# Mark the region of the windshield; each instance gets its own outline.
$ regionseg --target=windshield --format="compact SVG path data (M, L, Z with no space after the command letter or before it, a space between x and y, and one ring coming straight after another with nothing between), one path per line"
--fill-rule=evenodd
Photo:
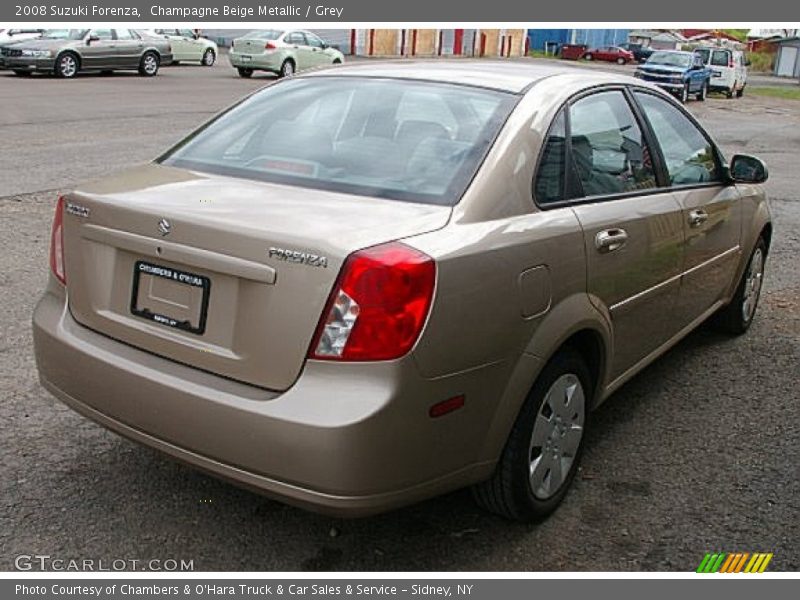
M653 64L678 67L690 67L692 56L687 53L665 52L654 52L647 61L647 64Z
M161 163L198 171L348 193L452 206L461 197L517 99L513 94L457 85L389 79L324 76L290 80L272 85L220 116L160 159Z
M52 30L47 30L42 34L42 39L59 39L80 40L84 37L88 30L86 29L54 29Z

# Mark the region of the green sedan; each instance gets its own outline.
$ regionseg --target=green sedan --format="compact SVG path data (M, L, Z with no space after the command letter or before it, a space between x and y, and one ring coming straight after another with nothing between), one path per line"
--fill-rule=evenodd
M337 49L329 45L312 32L300 30L261 30L251 32L244 36L233 41L229 55L231 65L236 68L241 77L251 77L254 71L258 70L272 72L282 77L291 75L297 71L333 64L341 64L344 60L344 55Z

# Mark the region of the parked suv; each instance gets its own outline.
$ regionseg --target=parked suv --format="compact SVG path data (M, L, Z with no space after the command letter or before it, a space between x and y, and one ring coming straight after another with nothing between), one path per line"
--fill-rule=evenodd
M653 53L654 49L643 45L639 43L624 43L619 45L620 47L632 53L635 61L641 63L645 62Z
M702 47L694 50L695 54L699 56L704 64L711 69L710 90L724 92L728 98L742 97L747 83L748 72L746 57L742 51L715 47Z
M32 338L43 385L74 410L119 433L220 476L292 503L335 514L366 515L472 485L479 504L510 519L541 519L557 507L575 476L593 408L709 317L732 335L746 332L756 312L773 227L763 187L768 170L755 156L735 155L728 161L694 118L662 90L631 77L545 65L484 61L396 61L313 71L269 85L212 119L153 162L79 186L56 202L47 287L34 312ZM684 410L705 411L701 400Z
M634 74L637 78L653 83L677 96L684 104L692 94L699 100L704 101L709 90L709 83L712 71L703 64L701 58L689 52L673 51L655 51L645 63L639 66Z

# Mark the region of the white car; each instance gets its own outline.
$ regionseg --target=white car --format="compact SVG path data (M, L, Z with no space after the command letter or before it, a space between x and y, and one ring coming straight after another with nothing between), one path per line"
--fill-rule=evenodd
M0 44L2 44L24 40L33 39L41 37L43 30L41 29L0 29Z
M724 92L728 98L742 97L747 83L747 63L743 51L726 48L709 46L696 48L693 52L702 57L704 64L710 68L712 72L708 90Z
M218 47L216 43L200 35L191 29L161 29L149 30L153 34L165 37L170 41L173 53L173 65L183 62L196 62L209 67L215 64L218 54Z

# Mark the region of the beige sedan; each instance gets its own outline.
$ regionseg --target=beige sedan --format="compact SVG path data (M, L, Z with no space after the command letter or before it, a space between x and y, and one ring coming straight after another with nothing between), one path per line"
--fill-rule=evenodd
M664 92L632 78L550 66L466 61L357 64L281 80L214 118L152 163L75 188L57 202L52 235L50 282L34 313L34 340L41 381L56 397L95 422L192 465L289 503L335 514L366 515L471 485L481 506L519 521L545 517L560 504L576 472L592 409L707 318L734 335L746 332L755 313L773 228L762 185L768 174L761 160L740 154L728 160L690 114Z

